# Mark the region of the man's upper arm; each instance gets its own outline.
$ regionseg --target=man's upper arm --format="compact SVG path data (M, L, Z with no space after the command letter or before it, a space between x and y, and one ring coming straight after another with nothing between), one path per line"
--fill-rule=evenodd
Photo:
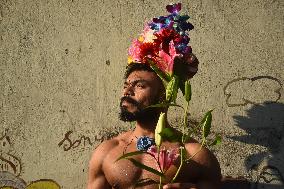
M87 189L104 189L111 188L105 177L105 175L103 171L103 161L108 152L111 148L112 145L111 145L110 141L106 141L97 147L97 148L93 153L91 159L89 163L88 184L88 185Z
M207 148L203 148L200 150L200 144L196 143L192 143L188 145L186 145L187 152L188 150L189 155L195 154L199 149L200 151L191 159L195 162L200 165L200 174L199 178L197 182L197 188L200 189L217 189L220 187L221 179L221 173L220 166L218 161L212 152L210 152Z

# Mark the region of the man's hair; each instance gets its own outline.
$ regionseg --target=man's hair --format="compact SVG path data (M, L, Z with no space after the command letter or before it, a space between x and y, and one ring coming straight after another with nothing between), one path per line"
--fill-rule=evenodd
M127 79L130 74L134 71L143 71L154 72L151 67L147 64L141 63L133 63L129 64L126 68L125 74L124 75L124 79Z

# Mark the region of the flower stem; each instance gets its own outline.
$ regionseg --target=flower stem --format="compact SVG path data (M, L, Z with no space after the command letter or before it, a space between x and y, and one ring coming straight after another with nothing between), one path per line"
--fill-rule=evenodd
M178 169L174 177L171 182L172 183L174 183L177 178L178 175L181 170L182 167L184 163L184 147L182 147L180 151L181 151L180 157L181 161Z
M184 163L185 151L185 147L184 145L186 137L185 133L185 129L187 128L188 123L187 119L189 106L189 101L188 103L187 101L186 106L184 113L183 126L182 142L182 146L180 150L180 164L178 169L174 177L171 182L174 183Z
M159 166L161 173L163 171L160 164L160 146L156 147L158 148L158 153L157 162ZM160 175L159 189L162 189L162 178Z
M162 189L162 177L160 175L160 178L159 189Z
M184 145L185 141L185 129L187 128L188 122L187 116L188 117L189 102L187 102L186 105L184 113L183 125L183 129L182 142Z

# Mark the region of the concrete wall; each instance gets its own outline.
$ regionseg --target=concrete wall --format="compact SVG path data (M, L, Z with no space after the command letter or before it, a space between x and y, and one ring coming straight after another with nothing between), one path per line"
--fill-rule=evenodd
M166 0L151 1L127 0L38 0L0 0L0 185L9 181L20 189L25 188L29 183L43 179L50 179L43 184L51 185L56 182L64 189L84 188L86 185L88 162L92 150L102 141L131 126L118 120L118 106L123 82L122 77L127 59L127 49L132 38L137 37L142 30L145 21L166 13L165 6L172 1ZM283 62L284 50L284 0L278 0L184 0L182 12L189 13L195 28L191 33L191 42L194 52L200 60L199 72L192 81L194 95L191 106L191 119L199 121L207 110L214 108L213 133L220 133L224 142L214 150L221 164L223 176L246 177L259 188L277 187L283 185L284 167L284 89L284 67Z

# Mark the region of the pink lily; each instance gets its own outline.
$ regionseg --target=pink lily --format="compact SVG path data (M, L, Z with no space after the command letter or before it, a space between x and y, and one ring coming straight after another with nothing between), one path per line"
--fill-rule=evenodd
M174 43L172 40L169 45L169 54L164 51L163 49L159 51L159 58L157 58L157 64L160 69L164 72L171 74L173 73L174 59L177 57L182 55L180 54L178 54L175 48Z
M149 154L153 156L156 160L158 165L157 166L160 171L165 172L172 166L179 156L178 150L176 149L166 150L165 148L161 149L158 153L158 150L156 146L151 146L147 151ZM157 154L159 153L159 155Z

